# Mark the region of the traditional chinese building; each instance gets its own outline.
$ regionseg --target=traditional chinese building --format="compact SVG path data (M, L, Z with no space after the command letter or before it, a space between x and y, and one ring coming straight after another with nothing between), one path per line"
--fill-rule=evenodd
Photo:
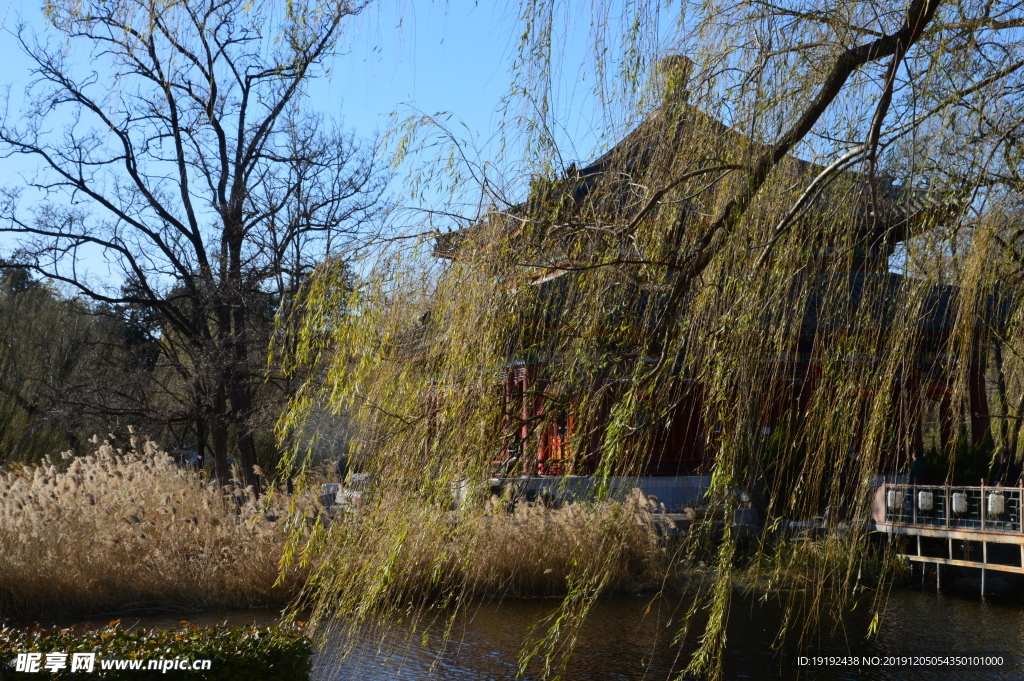
M890 271L890 261L898 245L948 220L956 208L955 202L937 199L924 190L905 188L884 177L869 179L855 172L842 171L838 180L814 199L820 210L829 209L829 198L844 202L842 210L852 235L843 245L823 241L809 245L798 284L812 293L794 304L804 308L797 349L786 356L764 360L779 364L780 409L803 409L812 397L821 368L813 362L815 342L821 335L839 333L851 314L869 315L883 335L892 321L891 304L904 285L904 275ZM662 63L669 82L662 104L608 152L583 168L573 167L542 189L535 189L526 202L500 214L490 214L479 224L438 237L434 252L437 257L454 260L473 256L474 235L496 229L514 243L540 203L558 206L554 220L599 221L606 215L608 223L627 224L639 221L654 203L635 200L635 186L653 172L673 168L675 149L695 138L709 140L703 166L727 172L761 145L690 104L686 87L691 63L677 56ZM540 476L592 472L601 440L599 429L579 434L571 405L556 405L544 398L549 386L549 366L557 357L509 357L500 394L507 412L516 416L502 474L522 473ZM955 437L952 409L952 362L945 354L952 325L956 289L935 285L921 302L916 324L918 355L910 358L902 379L893 383L894 425L918 451L923 448L923 400L933 400L939 408L943 448ZM716 424L707 422L704 387L695 376L682 372L673 391L674 409L657 433L646 459L647 476L679 476L702 473L713 455ZM532 284L546 291L551 300L573 285L572 262L550 246L548 252L532 254ZM983 364L979 358L967 368L972 440L980 443L989 429ZM845 316L833 314L823 294L827 277L836 277L834 265L840 257L845 264ZM787 156L777 170L805 187L826 171L823 166ZM617 375L594 376L605 387L602 408L607 412L615 398ZM877 357L850 355L845 361L866 364L877 362ZM889 466L895 471L903 464L895 457ZM766 432L776 426L770 416L765 423ZM652 297L639 304L661 304Z

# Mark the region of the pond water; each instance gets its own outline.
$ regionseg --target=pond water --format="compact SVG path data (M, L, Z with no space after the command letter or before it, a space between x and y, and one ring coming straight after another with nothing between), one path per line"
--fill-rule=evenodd
M816 641L803 655L879 657L878 664L849 667L801 666L794 651L775 652L773 645L781 615L779 604L759 605L737 602L729 619L725 678L754 680L806 678L828 680L877 679L1021 679L1022 671L1013 655L1024 642L1024 609L923 592L899 591L890 596L887 618L878 638L869 644L864 641L868 615L854 612L846 617L842 627ZM316 679L335 681L354 679L421 679L432 675L439 679L513 679L523 632L551 607L541 602L520 601L480 605L474 615L460 628L456 642L445 647L392 641L391 649L383 655L367 644L347 660L338 660L328 648L318 659ZM678 648L671 643L673 607L665 601L655 602L645 616L649 601L638 599L612 599L597 605L582 634L568 679L667 679L680 668ZM884 666L886 656L974 655L989 652L1004 656L1002 666L916 667L906 663Z
M890 595L883 627L874 642L864 641L868 620L864 606L845 617L842 626L819 638L802 654L808 656L856 656L861 664L850 666L801 665L793 644L778 653L772 648L781 615L780 605L736 601L729 620L725 678L763 680L804 678L834 681L861 680L904 680L1021 679L1024 673L1018 653L1024 643L1024 606L911 590L896 590ZM384 634L367 634L347 657L340 655L344 642L337 636L318 654L313 678L319 681L418 679L471 680L516 678L518 652L526 630L553 607L551 601L479 602L471 614L458 624L454 639L445 644L436 630L424 646L419 633L411 637L400 624ZM679 669L678 648L671 644L673 607L666 599L618 598L599 602L583 629L567 679L666 679ZM1002 665L926 666L885 658L923 656L972 656L983 655L1003 656ZM245 612L188 617L190 622L273 623L274 613ZM124 625L172 628L182 617L123 618ZM538 678L537 670L531 670L524 678Z

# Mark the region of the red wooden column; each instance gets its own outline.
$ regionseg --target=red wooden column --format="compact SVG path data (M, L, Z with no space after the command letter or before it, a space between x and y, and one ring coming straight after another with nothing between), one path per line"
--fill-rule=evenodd
M522 412L523 424L521 434L523 445L523 458L528 471L531 467L536 474L545 474L543 459L545 442L544 433L539 427L539 422L535 417L539 416L543 410L542 384L540 380L540 367L537 363L524 364L523 370L522 391Z
M515 440L509 443L513 447L518 446L518 454L520 461L517 467L519 473L525 473L529 471L525 463L525 443L523 438L525 429L521 422L517 425L524 411L524 384L522 368L514 365L507 368L505 393L506 432L514 436Z
M531 376L530 365L522 366L520 413L521 423L519 434L522 445L523 469L534 475L537 463L535 454L531 457L529 450L529 444L528 440L530 435L529 420L532 415L532 401L529 395L531 387Z
M505 424L505 429L507 433L512 433L515 420L513 416L518 410L515 394L516 384L515 367L507 368L505 379L504 402Z

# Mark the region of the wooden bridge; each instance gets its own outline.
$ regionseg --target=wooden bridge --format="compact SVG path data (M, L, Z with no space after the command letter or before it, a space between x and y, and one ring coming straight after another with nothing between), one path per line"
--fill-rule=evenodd
M986 576L988 571L1024 574L1024 526L1021 515L1024 488L992 486L940 486L885 483L876 492L872 515L876 529L891 536L904 535L915 539L911 551L901 554L911 561L936 565L937 583L941 584L942 566L975 568L981 570L981 594L986 593Z

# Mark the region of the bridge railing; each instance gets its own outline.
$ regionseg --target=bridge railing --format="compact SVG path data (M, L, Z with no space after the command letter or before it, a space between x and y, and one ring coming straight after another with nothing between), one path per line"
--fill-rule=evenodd
M889 524L999 532L1024 533L1021 520L1022 499L1024 491L1019 487L981 486L945 486L884 483L882 491L885 522Z

